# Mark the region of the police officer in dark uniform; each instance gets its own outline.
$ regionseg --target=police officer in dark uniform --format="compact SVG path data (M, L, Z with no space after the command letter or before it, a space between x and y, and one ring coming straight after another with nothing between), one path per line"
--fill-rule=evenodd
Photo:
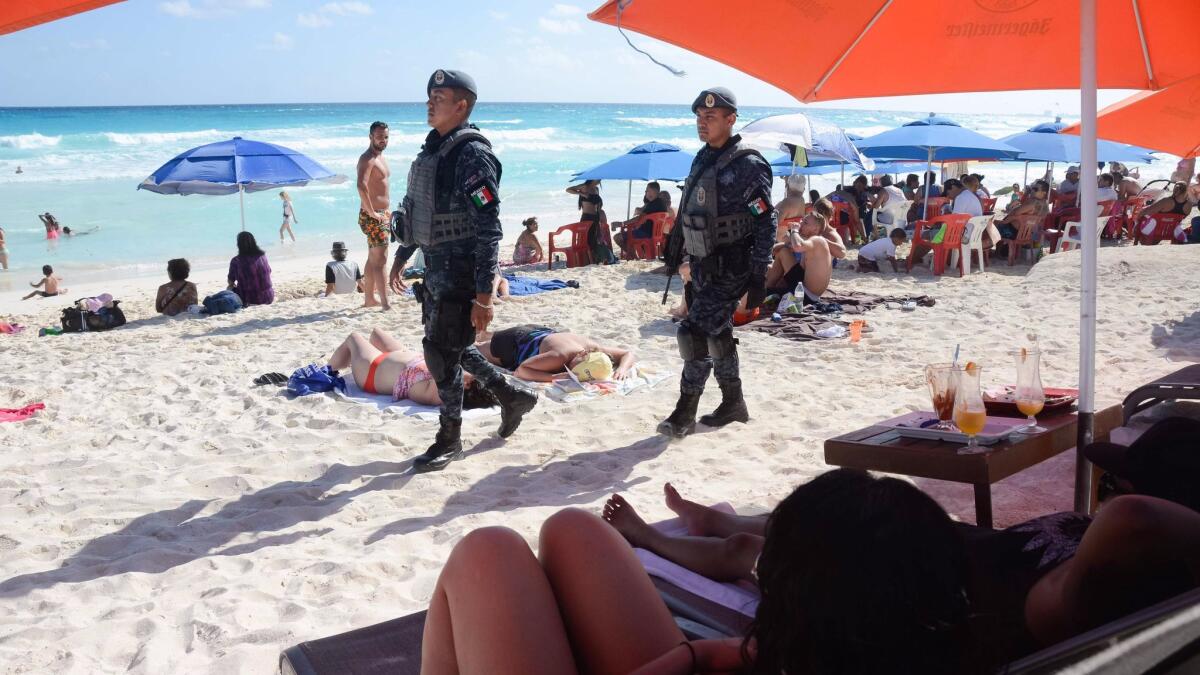
M425 360L442 400L439 431L429 451L414 459L415 471L439 470L462 455L460 432L464 390L463 377L464 369L499 400L502 416L499 436L509 437L538 400L535 391L509 381L485 359L474 345L477 331L484 331L493 318L492 291L502 230L498 216L501 167L486 138L468 120L478 96L474 80L462 71L436 70L427 82L427 122L433 128L409 170L406 195L393 225L402 246L397 250L390 274L392 289L403 290L402 274L405 264L419 246L427 261L424 284L417 287L426 334L422 342Z
M667 266L677 268L685 257L690 260L692 281L688 290L688 317L680 323L677 336L680 353L684 360L679 400L672 414L657 427L660 433L679 438L694 432L698 403L710 373L714 373L723 399L714 412L700 418L701 423L713 427L750 420L742 393L736 340L732 332L732 316L744 294L750 310L763 302L766 271L771 261L775 230L772 220L771 190L772 176L768 162L756 151L742 145L740 136L731 134L737 115L736 97L727 88L715 87L701 92L692 105L700 140L706 143L693 161L685 186L677 223L671 234L674 246L668 246Z

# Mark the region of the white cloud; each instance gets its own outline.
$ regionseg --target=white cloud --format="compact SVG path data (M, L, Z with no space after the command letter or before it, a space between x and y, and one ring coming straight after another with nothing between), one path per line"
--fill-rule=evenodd
M77 50L108 50L110 47L109 43L103 38L98 38L93 40L73 41L69 43L70 48Z
M303 27L312 28L321 28L331 26L333 22L327 17L318 13L302 13L297 16L297 23Z
M584 14L584 10L577 6L565 4L555 4L552 8L550 12L552 16L570 17Z
M358 15L368 15L373 14L374 10L369 4L357 1L347 1L343 2L333 2L327 3L320 8L321 13L334 14L341 16Z
M262 50L279 51L286 51L292 49L294 45L294 39L289 35L277 31L273 36L270 43L261 44L257 47Z
M213 18L233 15L245 10L268 9L271 5L271 0L199 0L198 4L193 5L191 0L169 0L158 4L159 11L181 18Z
M538 20L538 27L545 32L557 34L570 34L582 32L579 22L572 20L563 20L540 17Z

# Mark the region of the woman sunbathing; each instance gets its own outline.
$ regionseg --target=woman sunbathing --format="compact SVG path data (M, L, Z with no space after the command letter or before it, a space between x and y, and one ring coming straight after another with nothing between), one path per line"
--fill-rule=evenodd
M489 340L477 343L476 346L488 361L512 371L517 377L527 381L548 382L570 370L577 373L594 361L604 370L603 362L607 359L607 369L615 380L625 379L635 362L635 356L632 350L603 346L591 338L538 325L526 324L494 332Z
M749 636L687 642L629 545L601 519L577 509L561 510L542 525L536 557L520 534L499 526L474 530L455 546L433 591L422 643L422 673L680 673L739 672L817 675L824 673L919 673L931 675L986 672L986 662L971 650L966 595L966 559L951 520L934 501L909 484L893 478L876 479L861 471L838 469L799 487L768 517L756 574L763 595Z
M365 392L390 395L397 401L407 399L421 405L440 406L441 400L422 353L408 350L397 340L385 331L375 327L368 338L352 332L330 357L329 366L335 370L341 370L349 366L356 384ZM493 396L484 388L477 385L469 373L464 373L464 406L468 408L489 407L497 404Z
M1014 660L1042 646L1058 642L1157 602L1200 585L1200 513L1173 502L1148 496L1124 495L1109 501L1093 519L1076 513L1051 514L1001 531L956 524L971 570L968 592L971 613L988 628L980 633L987 642L985 650L1002 661ZM717 581L756 580L754 563L770 544L771 516L736 516L684 500L670 484L665 485L666 505L681 518L689 534L685 537L670 537L647 525L623 498L615 494L604 507L603 517L635 547L643 548ZM871 606L861 597L849 606ZM822 555L830 570L836 564ZM764 578L759 561L757 579ZM814 541L809 550L819 550Z

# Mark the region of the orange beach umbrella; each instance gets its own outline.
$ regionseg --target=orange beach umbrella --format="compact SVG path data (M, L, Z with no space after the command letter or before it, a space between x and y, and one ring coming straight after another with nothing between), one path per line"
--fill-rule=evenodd
M1143 92L1117 102L1100 111L1097 118L1098 134L1104 137L1189 158L1200 155L1200 75L1180 82L1159 91ZM1080 134L1080 124L1064 128L1063 133Z
M40 24L119 2L121 0L8 0L0 4L0 35L11 33Z

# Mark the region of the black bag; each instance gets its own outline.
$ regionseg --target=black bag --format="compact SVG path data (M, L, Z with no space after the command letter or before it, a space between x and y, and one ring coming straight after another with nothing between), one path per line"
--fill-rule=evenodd
M112 300L112 307L102 307L96 312L74 306L62 310L61 324L64 333L91 331L104 331L121 326L126 323L126 318L119 306L120 301Z

